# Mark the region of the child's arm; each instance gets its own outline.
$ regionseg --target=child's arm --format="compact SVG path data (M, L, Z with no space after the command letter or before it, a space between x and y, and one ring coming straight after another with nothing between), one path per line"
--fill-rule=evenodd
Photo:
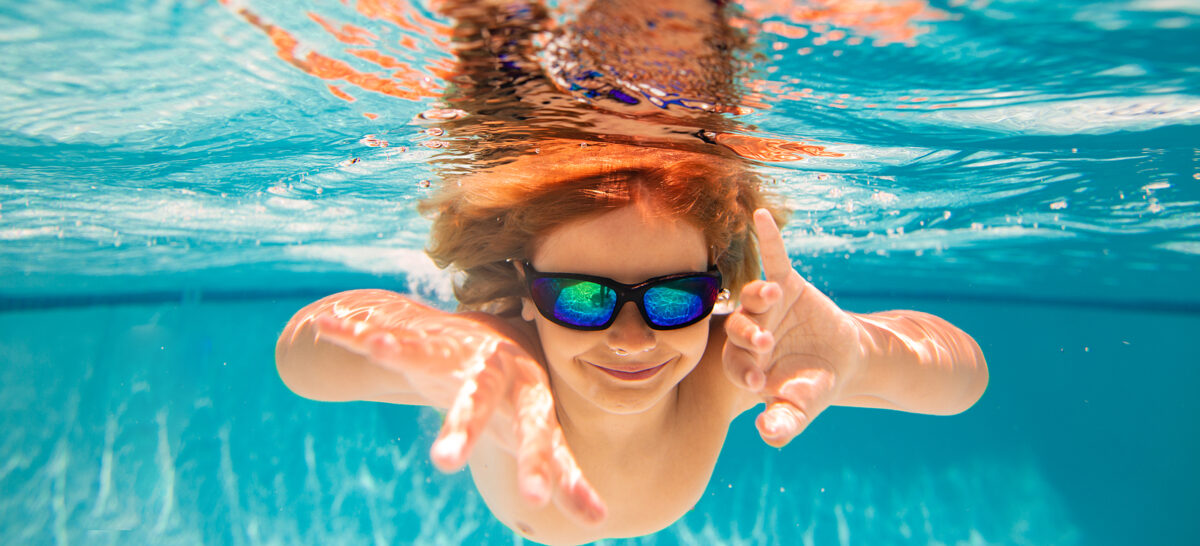
M402 404L439 406L414 390L403 373L374 363L362 353L353 351L319 334L318 322L339 315L344 317L388 306L393 314L402 314L408 310L420 312L415 303L397 294L379 290L359 290L335 294L312 303L298 311L289 322L277 341L276 352L277 370L286 386L298 395L315 400L328 401L370 400Z
M984 355L972 337L939 317L915 311L898 310L864 315L853 315L863 328L862 344L865 354L864 365L845 397L834 403L840 405L894 409L921 413L947 415L961 412L971 407L983 394L989 379Z
M284 383L297 394L322 401L369 400L447 408L445 422L430 453L434 464L447 473L462 467L477 440L486 433L517 460L517 480L522 496L535 505L543 505L552 499L566 513L589 523L604 519L605 506L582 475L563 438L545 371L519 342L521 336L500 319L481 313L448 313L422 305L402 295L382 290L357 290L332 295L303 308L291 320L277 343L277 367Z
M986 388L989 374L981 351L972 338L939 317L911 311L895 311L859 316L842 310L792 268L778 228L764 210L755 215L766 280L749 283L743 291L741 305L725 322L726 342L723 356L726 372L734 384L748 390L740 411L764 401L768 406L755 423L765 441L777 447L788 443L829 405L851 405L947 415L964 411L976 402Z

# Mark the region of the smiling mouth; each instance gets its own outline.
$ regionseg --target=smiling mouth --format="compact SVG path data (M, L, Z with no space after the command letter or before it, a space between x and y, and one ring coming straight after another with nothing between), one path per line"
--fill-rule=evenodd
M615 378L626 381L634 381L646 379L652 377L662 370L670 361L652 367L634 371L624 371L616 369L608 368L594 364L591 364L595 367Z

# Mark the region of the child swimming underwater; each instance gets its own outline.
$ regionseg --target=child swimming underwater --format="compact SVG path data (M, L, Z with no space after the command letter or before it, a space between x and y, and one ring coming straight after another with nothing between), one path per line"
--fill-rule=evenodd
M439 265L462 273L455 287L460 312L450 313L427 307L405 295L379 290L356 290L329 296L298 311L279 338L276 361L281 378L296 394L319 400L362 400L432 406L446 411L445 422L430 453L434 464L448 472L468 464L476 485L495 517L525 538L549 544L577 544L605 538L640 536L661 530L683 516L704 493L732 420L762 403L756 426L765 443L785 446L831 404L949 415L967 409L983 394L989 377L983 355L970 336L937 317L909 310L858 315L842 310L792 268L779 228L787 216L741 159L693 151L546 137L517 154L449 181L420 206L434 221L428 253ZM713 314L718 307L735 307L729 314Z
M937 317L910 311L856 315L842 310L792 269L780 232L755 179L722 161L681 152L602 144L585 147L547 144L542 153L477 175L461 185L446 185L428 206L437 209L430 253L436 261L465 272L457 291L463 312L447 313L421 305L405 295L376 290L351 291L327 297L297 312L280 338L276 357L281 378L297 394L319 400L366 400L446 408L445 424L430 454L438 467L449 472L468 462L477 487L496 517L526 538L555 545L651 534L673 523L695 504L705 489L731 422L744 411L766 403L755 424L766 443L783 447L831 404L950 415L969 408L987 387L987 369L981 352L971 337ZM740 303L730 315L711 315L724 288ZM571 168L547 169L573 149ZM766 280L757 280L756 231Z

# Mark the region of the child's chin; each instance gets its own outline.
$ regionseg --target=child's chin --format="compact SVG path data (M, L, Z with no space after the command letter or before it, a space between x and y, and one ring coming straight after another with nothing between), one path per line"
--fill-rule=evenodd
M625 381L615 378L607 379L606 385L596 388L593 392L592 403L612 414L627 415L642 413L652 409L674 390L678 382L671 377L674 370L669 363L648 379L637 381Z

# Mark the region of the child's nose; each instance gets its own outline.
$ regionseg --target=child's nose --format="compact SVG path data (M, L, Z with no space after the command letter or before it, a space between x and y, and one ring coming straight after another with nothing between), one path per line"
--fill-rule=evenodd
M653 349L656 345L655 333L644 321L634 303L628 301L618 313L617 317L608 330L607 342L611 349L618 354L635 354Z

